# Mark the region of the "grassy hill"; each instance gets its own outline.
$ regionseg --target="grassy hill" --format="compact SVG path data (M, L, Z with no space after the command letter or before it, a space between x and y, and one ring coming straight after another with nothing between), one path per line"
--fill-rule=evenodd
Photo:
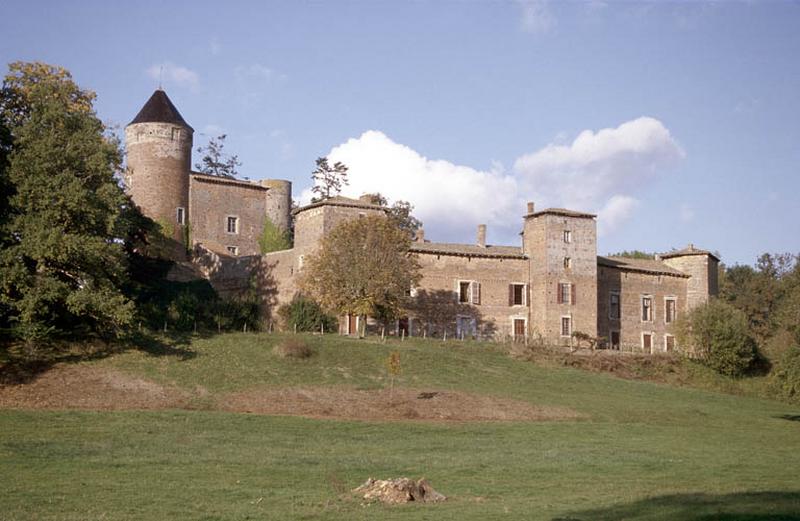
M305 336L316 355L304 360L282 359L271 350L283 337L263 334L229 334L116 355L51 370L28 384L0 393L0 473L4 479L2 519L526 519L757 520L800 519L800 409L778 402L617 378L575 369L543 366L510 358L498 345L411 340L382 343L329 336ZM366 396L385 397L389 383L385 362L392 350L400 351L402 368L394 398L413 404L418 392L437 393L431 404L445 396L482 397L558 412L552 421L458 421L458 415L436 421L396 420L387 401L386 421L353 421L359 406L376 406L355 400L340 408L339 402ZM370 477L427 477L435 488L451 498L443 504L398 506L364 505L344 494ZM285 399L298 406L330 397L312 418L226 412L224 404L237 403L242 411Z

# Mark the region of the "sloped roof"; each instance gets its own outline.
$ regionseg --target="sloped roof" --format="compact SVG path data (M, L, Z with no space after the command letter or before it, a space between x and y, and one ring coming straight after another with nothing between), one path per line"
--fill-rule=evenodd
M191 177L199 181L208 183L232 185L264 191L268 191L270 188L259 183L247 180L225 177L213 175L195 171L191 171Z
M327 205L368 209L387 211L385 207L360 200L337 195L337 196L332 197L306 205L293 211L295 214L309 209Z
M695 248L693 244L689 244L688 246L682 249L674 250L670 252L664 253L659 256L662 258L669 258L682 256L699 255L707 255L714 258L717 261L721 260L715 254L703 249Z
M175 124L183 126L193 131L192 127L188 125L167 95L163 90L157 89L151 96L136 116L129 125L140 123L145 123L154 122Z
M504 258L525 259L526 257L522 252L521 247L488 245L484 247L472 244L439 243L429 242L412 242L409 251L414 253L437 254L465 256L484 257Z
M558 215L570 217L583 218L595 218L597 215L588 213L561 208L546 208L546 209L534 212L526 215L525 217L534 217L549 214L554 215Z
M689 275L667 265L661 261L653 259L636 259L624 257L611 257L597 256L597 265L631 271L655 274L685 277L689 278Z

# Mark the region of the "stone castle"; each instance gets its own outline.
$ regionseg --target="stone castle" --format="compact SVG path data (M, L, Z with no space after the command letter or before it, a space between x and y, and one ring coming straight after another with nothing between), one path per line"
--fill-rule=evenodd
M559 208L537 209L529 202L522 218L521 245L501 246L486 244L486 225L478 225L475 244L438 243L426 240L421 229L410 251L417 256L423 272L419 287L410 289L413 303L407 317L398 320L392 333L419 336L522 338L542 337L550 343L571 345L582 338L601 338L603 347L649 353L671 351L676 347L671 327L676 318L717 293L717 255L692 246L648 259L637 259L597 256L596 215ZM306 258L318 248L321 238L343 221L386 211L367 196L357 199L338 196L291 211L291 182L283 180L246 181L206 175L191 170L193 132L162 89L155 92L125 130L128 167L125 182L133 201L175 240L177 257L192 249L192 261L221 293L238 292L254 281L267 318L273 316L278 306L291 300L297 290L297 279ZM293 249L260 255L258 239L268 219L281 230L290 230L293 218ZM340 334L353 334L359 329L358 317L340 317Z

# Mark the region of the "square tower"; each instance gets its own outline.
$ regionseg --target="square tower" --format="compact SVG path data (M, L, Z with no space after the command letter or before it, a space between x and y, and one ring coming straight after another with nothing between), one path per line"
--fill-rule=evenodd
M528 203L528 213L524 216L523 251L529 258L529 276L531 292L530 324L532 333L542 335L550 344L573 345L572 335L577 332L597 337L597 276L596 215L557 208L534 211L533 203Z

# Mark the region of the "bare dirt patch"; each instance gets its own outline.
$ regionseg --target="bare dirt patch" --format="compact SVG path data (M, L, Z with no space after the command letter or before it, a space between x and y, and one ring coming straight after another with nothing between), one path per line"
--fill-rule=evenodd
M579 414L567 409L537 406L517 400L445 390L395 389L362 390L318 387L269 389L259 388L216 396L201 388L190 391L157 383L110 369L86 365L64 365L55 366L24 383L0 385L0 409L62 409L119 410L196 409L200 403L204 409L272 415L281 415L374 421L442 421L446 422L481 421L548 421L580 418Z
M455 391L407 389L383 390L358 390L338 388L255 389L226 395L219 400L219 407L224 410L250 413L364 420L476 421L546 421L576 419L581 416L574 411L562 408L535 406L526 402L504 398L471 394Z
M173 387L163 386L153 382L111 370L82 365L60 365L42 373L28 382L21 384L0 386L0 408L31 409L71 409L110 410L181 408L187 406L191 397L189 393Z

